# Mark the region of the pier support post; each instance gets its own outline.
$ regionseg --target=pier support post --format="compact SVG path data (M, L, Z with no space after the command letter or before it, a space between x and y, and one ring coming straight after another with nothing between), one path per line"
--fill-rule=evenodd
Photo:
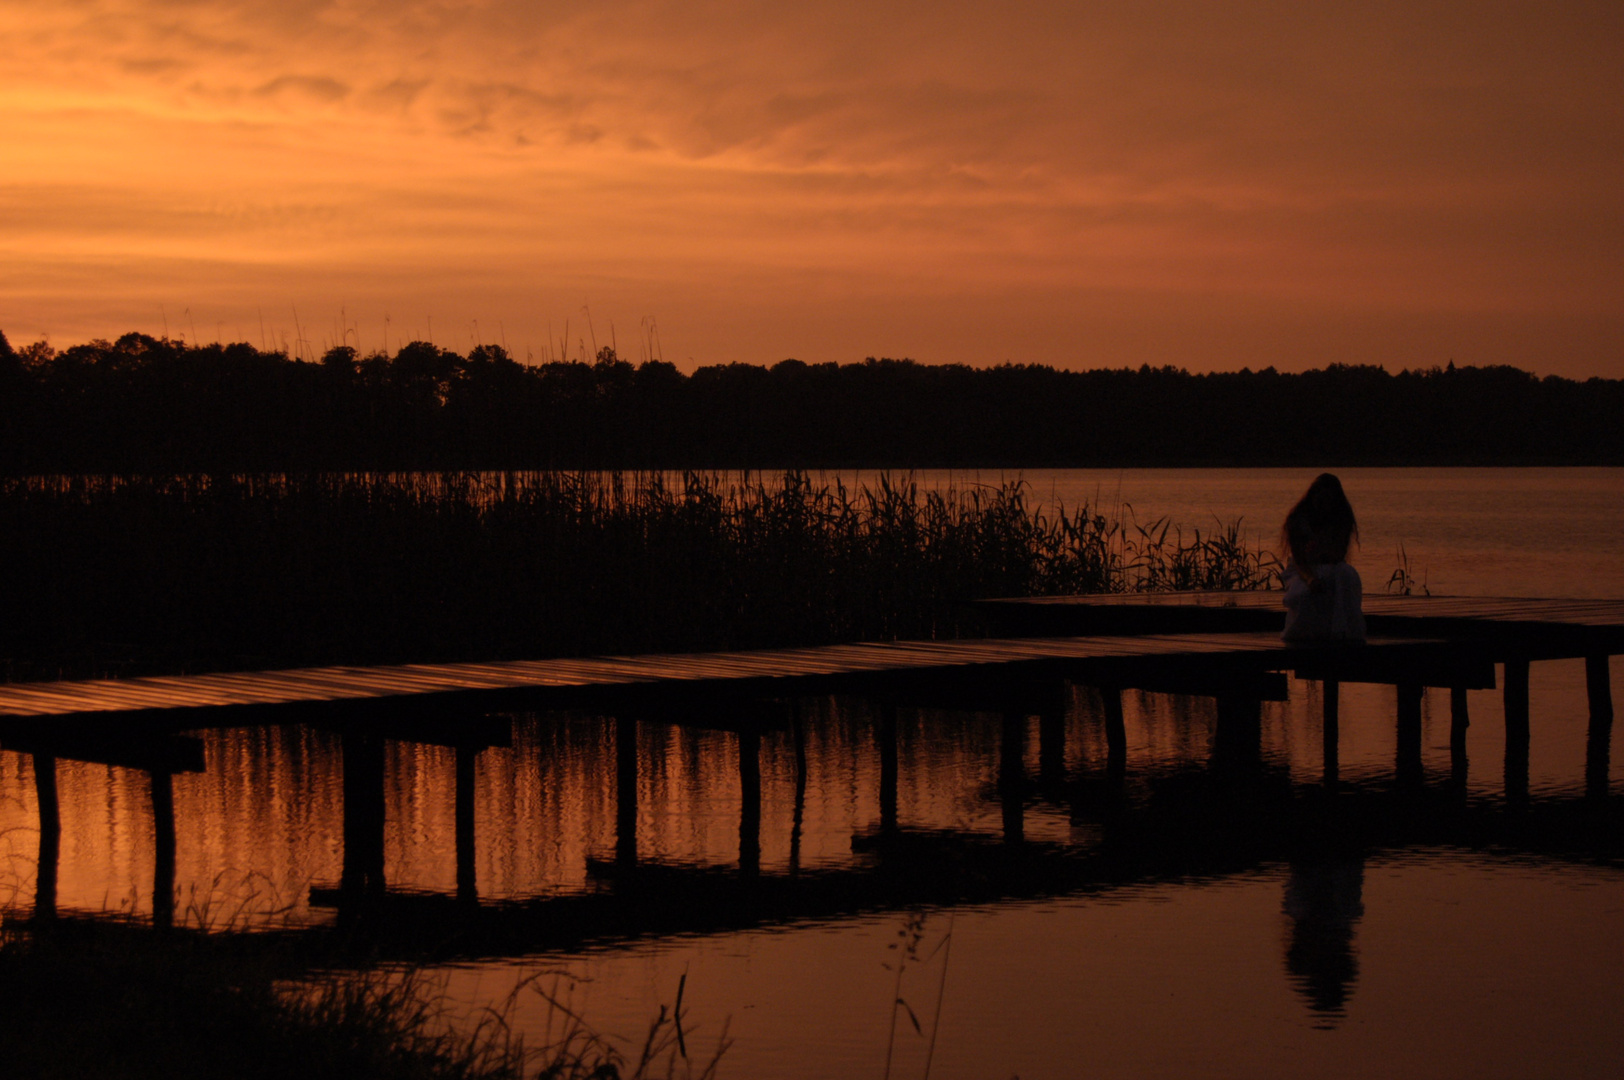
M1003 713L1000 747L999 789L1002 811L1004 841L1009 844L1024 843L1024 789L1026 781L1024 759L1028 717L1017 709Z
M1463 794L1467 786L1469 761L1467 745L1467 734L1470 724L1468 698L1466 687L1451 687L1451 782Z
M802 702L797 698L791 702L791 736L793 748L795 779L789 858L789 873L792 877L798 875L799 869L807 785L807 762L805 721Z
M1423 778L1422 759L1422 703L1425 689L1419 684L1404 683L1397 686L1397 741L1395 770L1397 782L1401 787L1412 788L1420 786Z
M898 814L897 809L898 789L897 711L894 702L884 701L879 704L876 733L879 755L879 771L880 828L883 835L897 832Z
M344 851L340 890L350 900L381 895L385 889L384 868L384 766L383 741L379 736L347 730L342 737L342 770Z
M1047 788L1059 788L1065 781L1065 714L1063 707L1045 707L1039 714L1039 781Z
M1113 686L1103 686L1098 688L1103 702L1108 753L1107 760L1107 770L1111 775L1120 776L1126 771L1126 737L1121 688Z
M1214 765L1232 774L1253 771L1261 762L1261 703L1258 699L1231 695L1221 695L1216 698L1217 722L1213 742Z
M638 857L637 841L639 758L637 742L637 720L619 716L616 721L616 834L615 857L617 866L628 869L636 865Z
M57 891L61 828L55 756L35 753L32 758L39 824L39 844L34 912L33 916L36 922L47 922L55 918L57 909Z
M166 930L173 926L175 903L176 853L176 833L171 773L155 770L148 773L149 778L154 827L154 876L152 902L153 924L156 928Z
M1340 683L1335 680L1323 680L1322 686L1323 723L1322 728L1322 779L1325 787L1335 787L1339 777L1339 711Z
M1525 658L1509 658L1504 663L1504 705L1506 738L1504 776L1505 796L1509 804L1521 804L1527 799L1530 731L1529 684L1529 661Z
M481 746L458 745L455 749L455 826L457 897L459 902L468 905L476 905L478 901L476 870L475 804L476 762Z
M759 873L761 850L760 836L761 813L760 734L754 728L746 728L739 731L737 738L738 745L741 800L740 833L740 871L748 876Z
M1609 658L1605 655L1586 657L1586 677L1589 712L1586 764L1586 792L1592 798L1603 798L1608 793L1610 766L1610 738L1614 715L1610 683Z

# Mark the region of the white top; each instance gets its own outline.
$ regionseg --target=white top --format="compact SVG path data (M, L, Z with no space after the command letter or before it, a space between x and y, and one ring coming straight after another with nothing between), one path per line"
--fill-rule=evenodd
M1312 568L1313 581L1305 580L1293 563L1288 561L1284 574L1286 619L1282 637L1288 641L1308 641L1319 640L1363 642L1366 637L1366 627L1362 609L1362 585L1357 571L1345 562L1317 565Z

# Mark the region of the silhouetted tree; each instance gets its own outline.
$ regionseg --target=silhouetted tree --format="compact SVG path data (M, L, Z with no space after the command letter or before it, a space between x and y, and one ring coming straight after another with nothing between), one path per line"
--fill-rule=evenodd
M981 369L880 357L849 365L784 360L769 368L744 363L702 367L689 376L661 360L632 366L607 345L592 360L525 367L498 345L479 345L466 356L418 340L389 356L338 345L313 365L243 344L200 346L134 333L56 351L45 342L0 349L0 469L7 472L424 469L466 468L959 467L1437 464L1624 464L1624 381L1541 378L1510 367L1450 367L1390 373L1374 365L1336 365L1295 375L1266 369L1196 375L1174 367L1073 371L1020 363Z

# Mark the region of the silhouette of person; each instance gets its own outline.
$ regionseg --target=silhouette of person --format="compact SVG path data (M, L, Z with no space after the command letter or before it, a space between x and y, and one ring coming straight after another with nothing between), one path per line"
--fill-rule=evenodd
M1284 961L1292 984L1307 1000L1309 1009L1317 1015L1316 1027L1331 1027L1341 1017L1359 971L1353 945L1355 925L1363 913L1362 884L1364 864L1362 856L1343 856L1292 861L1281 910L1293 921Z
M1287 613L1283 638L1288 641L1363 641L1367 635L1362 610L1362 585L1357 571L1347 563L1348 548L1359 536L1354 513L1337 476L1322 472L1288 514L1281 530L1281 546L1287 558L1283 578Z

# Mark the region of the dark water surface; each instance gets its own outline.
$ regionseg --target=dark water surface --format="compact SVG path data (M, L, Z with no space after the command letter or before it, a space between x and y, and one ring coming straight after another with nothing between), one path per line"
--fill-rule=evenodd
M474 883L486 902L581 896L581 907L516 920L518 950L479 940L441 970L454 999L471 1008L500 1001L530 977L606 1032L635 1041L684 976L692 1050L708 1050L725 1023L735 1043L723 1058L722 1076L866 1076L935 1077L1204 1076L1617 1076L1624 1050L1624 837L1618 804L1624 754L1614 751L1606 800L1585 797L1587 707L1582 661L1534 664L1527 800L1507 799L1501 694L1473 690L1465 776L1451 759L1449 692L1428 690L1423 707L1423 785L1396 783L1393 687L1342 687L1339 788L1324 790L1319 684L1292 681L1289 702L1263 704L1259 753L1236 758L1215 742L1216 708L1206 699L1127 693L1128 773L1119 783L1108 776L1099 697L1073 690L1060 728L949 708L899 710L896 829L883 835L875 703L855 698L803 700L805 781L789 731L762 736L759 878L742 880L739 742L732 733L637 724L637 844L646 932L628 939L616 921L617 722L580 713L517 716L513 747L487 749L474 761ZM1364 526L1367 589L1378 543L1399 534L1437 592L1624 596L1624 472L1617 470L1374 470L1344 474ZM344 860L339 736L291 727L205 732L207 772L174 777L180 919L214 925L331 925L335 911L310 904L310 888L336 885ZM56 900L63 911L150 911L155 849L146 775L113 767L59 763L62 837ZM385 866L390 889L452 895L458 887L454 749L385 742ZM1110 474L1137 509L1195 524L1281 507L1312 477L1263 469L1236 473ZM36 808L29 758L0 753L0 862L7 918L26 914L35 894ZM515 1022L537 1034L559 1016L528 990L516 998ZM1079 491L1095 476L1052 476ZM588 945L549 945L597 930Z

